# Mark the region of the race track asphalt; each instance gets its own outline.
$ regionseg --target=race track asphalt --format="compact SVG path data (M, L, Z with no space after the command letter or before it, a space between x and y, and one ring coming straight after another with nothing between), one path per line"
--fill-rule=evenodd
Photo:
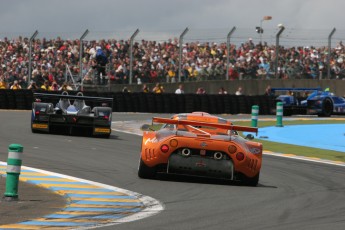
M116 229L264 229L311 229L315 230L328 229L344 229L345 223L345 176L345 168L326 164L308 162L265 155L258 187L246 187L219 181L162 176L155 180L145 180L137 178L137 167L141 137L129 134L114 132L110 139L90 138L84 137L38 134L32 134L29 128L30 111L1 111L0 118L4 122L0 131L0 161L6 161L8 145L12 143L21 143L24 147L23 165L81 178L123 188L153 197L164 204L164 210L155 216L128 223L117 225ZM140 120L149 119L153 115L133 114L114 114L113 120L117 121L133 119ZM113 225L99 229L115 229Z

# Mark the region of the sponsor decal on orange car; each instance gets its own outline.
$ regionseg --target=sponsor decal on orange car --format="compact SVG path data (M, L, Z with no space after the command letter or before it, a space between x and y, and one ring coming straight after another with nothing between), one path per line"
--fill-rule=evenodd
M149 138L145 141L145 145L147 145L147 143L157 143L158 141L156 137L152 138L154 139Z

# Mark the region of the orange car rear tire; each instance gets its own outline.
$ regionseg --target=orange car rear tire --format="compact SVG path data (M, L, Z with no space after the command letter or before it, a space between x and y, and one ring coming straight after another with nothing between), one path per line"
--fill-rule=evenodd
M138 175L140 178L149 179L154 178L156 174L156 168L154 167L149 167L146 165L145 164L142 159L140 159L138 171Z
M253 177L249 177L243 176L242 181L243 184L248 186L252 186L254 187L258 185L259 177L260 177L260 173L257 174L257 175Z

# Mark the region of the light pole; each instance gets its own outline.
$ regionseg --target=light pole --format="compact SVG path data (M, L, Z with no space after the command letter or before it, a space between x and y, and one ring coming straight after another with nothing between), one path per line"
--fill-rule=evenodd
M133 43L134 39L139 32L139 29L137 29L132 35L130 38L130 67L129 80L129 84L132 84L133 78Z
M181 82L182 68L182 51L183 39L185 35L188 31L189 31L188 26L182 33L179 38L179 61L178 78L178 82Z
M84 78L83 73L83 66L82 62L83 48L83 40L87 35L89 32L89 30L87 29L80 38L79 56L79 71L80 69L79 75L81 82L81 91L83 91L83 83L84 81L83 76Z
M278 75L278 64L279 48L279 39L281 34L285 29L284 25L282 24L280 24L278 25L279 29L278 33L276 35L276 39L275 56L275 79L277 79Z
M31 37L29 41L29 68L28 72L29 70L28 77L28 82L30 82L32 78L31 79L32 60L32 43L35 38L38 34L38 33L37 29Z
M262 22L267 20L271 20L272 18L272 16L264 16L260 21L260 31L259 29L260 37L260 44L262 44L262 35L263 31L262 26Z

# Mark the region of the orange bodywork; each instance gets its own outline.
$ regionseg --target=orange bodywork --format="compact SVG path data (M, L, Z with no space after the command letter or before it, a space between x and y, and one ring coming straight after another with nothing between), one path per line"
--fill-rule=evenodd
M175 162L181 162L181 166L182 174L189 174L187 172L195 170L200 172L201 176L208 176L209 170L213 177L222 171L228 171L221 177L234 180L241 175L251 178L259 175L262 161L262 144L245 139L238 134L237 131L253 132L257 133L257 128L241 126L235 126L228 120L202 112L195 112L193 113L178 114L170 118L163 118L155 117L151 120L156 123L160 123L164 124L160 130L156 131L144 131L143 135L141 151L141 159L146 166L151 167L156 167L161 166L169 174L169 162L173 162L172 157L176 158ZM183 161L189 157L194 157L187 167ZM219 172L217 172L217 164L219 164ZM207 167L212 164L212 170ZM179 170L179 165L173 168ZM227 170L228 165L232 168Z

